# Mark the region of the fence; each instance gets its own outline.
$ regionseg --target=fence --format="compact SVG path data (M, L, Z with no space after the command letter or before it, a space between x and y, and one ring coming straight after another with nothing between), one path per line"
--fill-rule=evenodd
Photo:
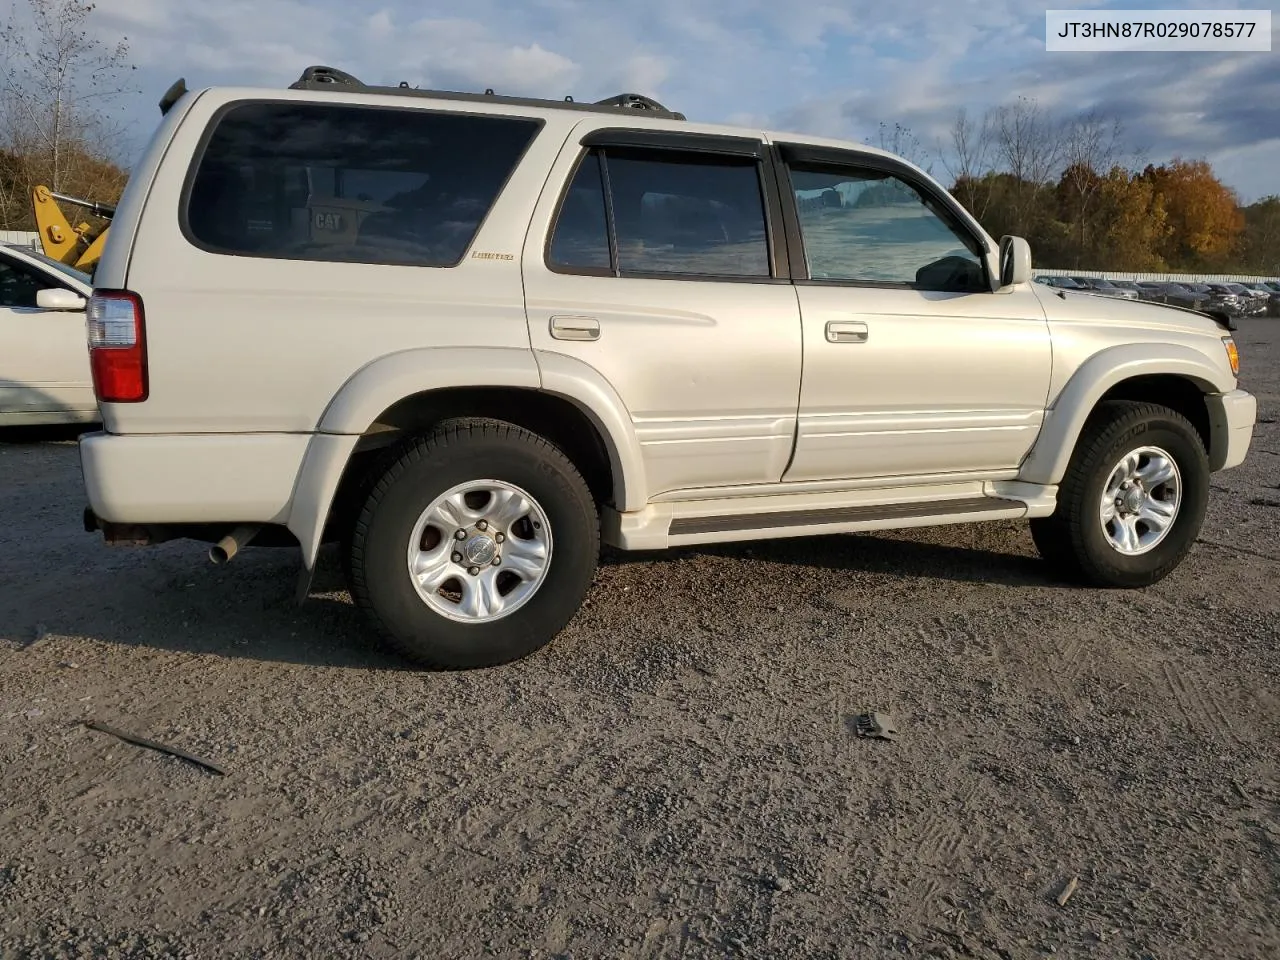
M39 244L39 233L31 231L6 231L0 230L0 243L7 244L27 246L38 248Z
M1257 282L1274 281L1278 279L1276 276L1236 274L1200 274L1110 271L1033 268L1033 275L1102 278L1113 280L1194 282L1198 283Z

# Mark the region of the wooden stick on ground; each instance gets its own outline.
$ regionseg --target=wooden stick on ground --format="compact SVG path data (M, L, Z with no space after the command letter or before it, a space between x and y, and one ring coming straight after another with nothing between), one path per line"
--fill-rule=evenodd
M1078 877L1072 877L1066 884L1055 900L1059 906L1065 906L1077 889L1079 881Z
M178 749L121 730L95 721L85 721L85 727L106 733L126 742L174 756L188 761L225 777L227 771L211 762Z

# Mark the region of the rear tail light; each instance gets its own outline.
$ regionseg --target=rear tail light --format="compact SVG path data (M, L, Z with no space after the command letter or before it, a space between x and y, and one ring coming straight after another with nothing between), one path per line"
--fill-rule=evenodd
M128 403L145 401L148 396L148 379L143 307L141 300L134 292L115 290L94 290L87 304L87 334L93 380L97 401L107 403Z

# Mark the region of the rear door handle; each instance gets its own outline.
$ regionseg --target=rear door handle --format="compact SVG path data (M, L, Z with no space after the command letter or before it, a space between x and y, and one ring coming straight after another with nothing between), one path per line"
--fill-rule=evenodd
M600 325L598 320L592 317L576 316L551 316L550 321L550 333L553 339L586 341L597 340L600 335Z
M866 323L859 321L829 321L824 328L827 341L834 343L858 343L867 342L869 335L869 331Z

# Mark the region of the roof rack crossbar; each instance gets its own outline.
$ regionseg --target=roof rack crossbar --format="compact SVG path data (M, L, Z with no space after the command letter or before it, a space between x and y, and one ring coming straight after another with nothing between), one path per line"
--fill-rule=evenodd
M305 69L298 81L291 84L289 90L336 90L350 92L426 97L521 106L547 107L588 112L604 112L608 113L641 112L660 119L687 120L685 115L668 109L653 99L636 93L625 93L593 103L574 101L571 96L563 99L548 99L517 97L498 94L490 87L482 94L453 91L425 90L411 87L404 80L396 86L367 85L347 72L332 67L317 65Z

